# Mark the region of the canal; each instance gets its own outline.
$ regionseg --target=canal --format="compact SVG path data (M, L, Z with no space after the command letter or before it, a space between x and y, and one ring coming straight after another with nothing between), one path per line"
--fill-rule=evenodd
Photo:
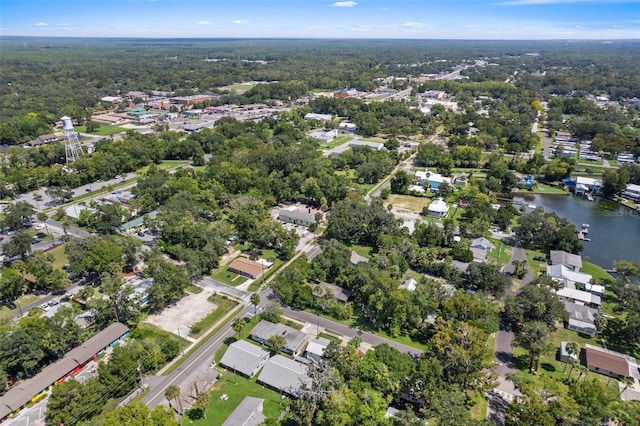
M581 224L586 223L590 224L588 236L592 242L583 241L584 250L580 253L583 258L606 269L612 268L613 261L623 259L633 261L640 264L640 211L635 211L610 200L603 200L589 201L584 198L571 195L548 195L525 195L516 197L513 199L544 207L546 213L553 212L567 219L579 228Z

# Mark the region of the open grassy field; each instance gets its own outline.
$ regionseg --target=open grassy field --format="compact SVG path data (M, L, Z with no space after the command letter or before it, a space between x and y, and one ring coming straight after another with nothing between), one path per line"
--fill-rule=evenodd
M113 126L101 124L97 132L88 133L97 136L108 136L124 132L128 129L123 128L119 126ZM74 129L80 133L87 133L86 126L78 126Z
M417 197L409 195L405 195L391 194L388 198L385 203L386 205L391 204L396 211L403 211L417 214L421 214L424 207L429 205L432 200L426 197Z
M54 269L62 269L64 265L68 263L68 258L64 251L65 245L63 244L46 252L54 257L53 266Z
M487 238L495 245L495 249L490 252L488 256L489 263L495 264L500 267L506 266L510 260L512 251L510 246L506 244L498 239L494 238Z
M569 195L568 191L561 187L551 186L547 184L543 184L538 182L536 182L531 190L525 190L521 192L532 194L560 194Z
M212 271L211 276L214 280L233 286L238 286L246 282L247 278L239 275L229 271L226 265Z

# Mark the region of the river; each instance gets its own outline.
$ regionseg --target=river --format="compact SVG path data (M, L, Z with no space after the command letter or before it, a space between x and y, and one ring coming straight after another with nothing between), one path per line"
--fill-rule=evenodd
M588 236L592 242L583 241L584 250L580 253L583 258L606 269L612 268L614 260L630 260L640 264L640 211L636 211L612 201L608 200L589 201L585 198L571 195L527 195L522 197L518 196L514 200L524 200L528 203L544 207L546 213L553 212L567 219L579 228L584 223L590 224Z

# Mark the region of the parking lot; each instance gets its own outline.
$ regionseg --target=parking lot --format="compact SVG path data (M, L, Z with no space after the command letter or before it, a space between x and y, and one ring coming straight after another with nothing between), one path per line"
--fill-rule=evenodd
M154 325L164 330L178 335L183 338L188 336L192 325L213 311L217 306L207 300L211 293L205 290L198 294L189 294L178 301L174 306L168 307L158 314L149 316L145 321Z

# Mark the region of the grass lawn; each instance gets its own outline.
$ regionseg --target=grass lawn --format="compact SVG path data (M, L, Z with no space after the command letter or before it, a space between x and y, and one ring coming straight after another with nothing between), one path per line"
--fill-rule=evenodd
M583 265L580 271L584 273L589 274L596 280L601 282L605 281L613 282L614 280L612 276L599 266L587 261L583 261Z
M353 138L351 135L346 135L342 136L339 136L335 138L329 142L325 144L321 144L321 149L326 150L333 149L345 143Z
M190 163L190 161L182 160L164 160L159 164L154 165L161 170L169 170L177 168L186 165ZM149 169L149 166L145 166L135 171L137 175L145 175Z
M498 239L489 237L488 239L495 245L495 249L488 254L488 258L490 263L496 264L500 267L505 266L510 261L512 250L511 246L508 245Z
M558 328L552 335L552 345L554 350L549 353L542 355L539 364L539 368L536 374L531 374L528 370L528 351L523 348L514 346L514 365L521 375L533 381L539 381L538 378L543 375L550 376L560 381L566 379L571 371L570 366L565 369L565 363L557 360L556 357L561 341L572 341L577 343L582 350L585 344L601 347L600 339L595 337L591 338L580 335L573 331L562 328ZM588 372L587 380L594 378L602 381L605 385L608 383L609 388L617 392L617 380L610 380L605 376L592 372ZM571 376L576 380L579 374L578 369L573 369Z
M21 307L25 306L37 299L37 296L33 295L24 295L19 298L15 301L16 305ZM1 320L8 316L12 311L12 310L7 307L3 305L0 308L0 320ZM26 310L23 310L23 313L26 313ZM15 309L18 310L18 308Z
M568 191L561 187L552 186L547 184L543 184L538 182L536 182L531 190L523 190L522 193L537 194L562 194L567 195L571 194Z
M123 128L119 126L115 126L105 125L101 124L97 132L88 133L86 130L86 126L79 126L75 127L75 130L80 133L85 133L98 136L108 136L124 132L128 129Z
M526 250L527 262L533 273L534 277L536 277L542 272L546 272L547 263L542 261L534 260L533 257L546 257L546 254L543 252L535 250Z
M481 392L473 392L470 396L470 400L472 404L470 411L471 418L478 421L483 421L486 419L488 404L488 400L486 396Z
M228 271L227 266L223 266L223 267L216 269L212 272L211 277L215 280L233 286L238 286L244 283L247 279L247 278L239 275L232 272Z
M62 269L64 265L68 263L68 258L64 251L65 244L61 245L46 252L54 257L53 266L54 269Z
M357 254L370 258L373 256L372 249L371 247L359 245L353 245L349 246L349 248L357 253Z
M251 89L257 85L253 83L236 83L238 84L234 84L224 87L230 90L242 90L247 91Z
M185 290L190 293L194 294L198 294L202 292L203 291L202 288L193 284L190 284Z
M421 214L424 207L429 205L431 203L431 199L426 197L418 197L409 195L405 195L391 194L385 202L386 206L387 205L391 204L396 211L404 211L417 214Z
M198 338L203 333L207 331L237 305L237 302L219 295L212 295L207 300L217 305L215 309L191 327L192 331L189 336L193 338Z
M185 423L204 426L215 426L222 425L227 418L237 407L245 397L250 396L264 399L263 414L268 418L277 418L288 403L287 399L283 399L279 393L264 387L258 384L253 380L245 378L227 371L223 371L218 380L213 386L210 392L211 397L211 401L207 409L207 418L191 421L185 416ZM221 399L222 395L226 395L226 399Z

